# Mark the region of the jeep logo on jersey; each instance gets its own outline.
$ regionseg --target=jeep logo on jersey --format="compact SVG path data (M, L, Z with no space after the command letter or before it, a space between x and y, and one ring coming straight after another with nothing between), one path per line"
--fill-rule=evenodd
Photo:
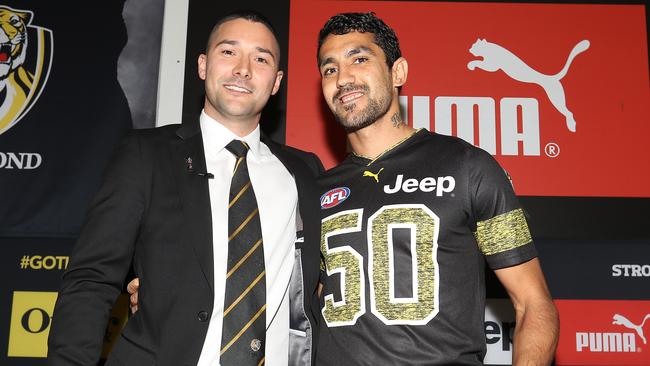
M321 196L320 200L321 208L324 209L328 209L336 206L341 203L345 200L350 196L350 189L347 187L339 187L332 189L327 192Z
M403 175L399 174L396 178L396 180L392 187L389 185L384 185L384 192L388 194L394 194L401 190L406 193L412 193L419 190L423 192L431 192L435 191L436 196L440 197L445 193L449 193L453 191L455 187L455 179L450 176L434 178L432 177L426 177L419 181L414 178L403 180Z

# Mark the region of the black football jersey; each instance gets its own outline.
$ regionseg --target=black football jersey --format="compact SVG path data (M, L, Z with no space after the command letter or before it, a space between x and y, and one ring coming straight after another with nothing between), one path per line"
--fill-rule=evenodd
M524 216L507 176L490 154L459 139L419 130L410 137L373 160L351 155L341 164L325 173L320 181L322 230L321 239L323 293L321 297L321 314L318 365L480 365L486 352L484 328L485 284L484 278L485 264L494 269L516 265L534 258L536 254Z

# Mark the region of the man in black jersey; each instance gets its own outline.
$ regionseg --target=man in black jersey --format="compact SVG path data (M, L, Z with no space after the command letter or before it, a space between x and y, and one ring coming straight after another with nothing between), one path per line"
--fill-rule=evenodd
M522 210L502 169L488 153L459 139L410 128L399 114L398 91L407 80L408 65L401 53L394 31L372 13L345 13L330 18L319 34L318 61L324 98L337 119L346 130L353 153L320 179L321 199L321 252L323 257L320 332L317 356L320 365L480 365L486 352L484 328L485 285L484 268L486 262L507 290L516 310L513 364L548 365L553 357L558 335L558 317L545 282Z

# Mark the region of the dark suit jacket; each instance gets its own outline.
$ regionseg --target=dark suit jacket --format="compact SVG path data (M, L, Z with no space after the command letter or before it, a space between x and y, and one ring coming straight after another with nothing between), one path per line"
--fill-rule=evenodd
M146 130L136 130L129 134L117 150L107 170L105 180L92 205L72 254L55 307L49 341L48 365L97 365L111 306L120 293L131 267L140 279L139 310L128 322L107 361L107 365L195 365L198 361L207 330L214 300L214 292L213 279L212 222L207 178L198 174L207 172L198 118L192 122ZM262 139L295 177L299 199L299 212L305 228L297 234L304 237L304 242L296 241L296 254L301 256L294 267L291 289L291 319L305 335L291 345L294 362L299 358L311 364L318 308L316 289L319 272L319 225L316 216L319 206L314 177L323 169L317 156ZM192 172L188 168L187 157L192 159Z

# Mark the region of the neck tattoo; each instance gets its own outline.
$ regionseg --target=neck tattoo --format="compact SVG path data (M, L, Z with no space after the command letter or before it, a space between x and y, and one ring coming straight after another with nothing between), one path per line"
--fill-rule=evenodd
M398 111L391 117L391 119L393 126L397 128L403 124L403 121Z

